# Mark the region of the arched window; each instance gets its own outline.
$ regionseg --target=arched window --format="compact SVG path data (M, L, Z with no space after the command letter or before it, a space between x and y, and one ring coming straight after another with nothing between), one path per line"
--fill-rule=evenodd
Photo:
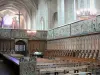
M17 40L15 47L15 51L25 51L25 49L26 43L24 41L20 40L18 42Z
M0 16L2 20L0 20L0 24L2 28L13 29L24 29L24 25L25 23L24 24L25 20L23 15L20 11L19 13L19 10L15 10L17 11L9 9L5 9L0 11Z
M53 20L52 18L53 22L53 26L50 28L57 27L58 21L58 15L56 11L53 15Z
M44 18L42 16L40 21L41 25L41 30L45 30L45 25Z
M27 53L26 48L26 42L25 42L22 40L18 40L15 44L15 51L16 53L26 55L27 54L26 51Z

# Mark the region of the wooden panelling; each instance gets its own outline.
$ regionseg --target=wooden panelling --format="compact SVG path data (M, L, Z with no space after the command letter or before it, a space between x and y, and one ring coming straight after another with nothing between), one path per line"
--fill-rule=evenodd
M46 51L46 43L47 45L46 41L39 41L33 40L29 40L28 42L28 46L29 54L34 53L32 52L39 51L44 52L45 49Z
M7 39L9 40L5 39L0 39L0 51L3 52L7 52L13 50L14 50L14 44L15 46L14 41L15 40L11 40Z
M64 58L68 57L70 58L74 57L78 59L79 58L85 58L94 59L98 59L99 57L99 50L47 50L46 52L45 50L44 57L49 58L62 57L66 57Z
M14 50L15 48L15 43L12 39L10 42L10 50Z
M47 50L100 50L100 34L94 34L96 35L92 35L82 36L69 38L56 40L52 40L47 42Z

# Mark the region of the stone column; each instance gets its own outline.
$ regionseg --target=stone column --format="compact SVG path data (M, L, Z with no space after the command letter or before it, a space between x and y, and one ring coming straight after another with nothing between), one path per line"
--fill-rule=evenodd
M97 15L100 15L100 0L95 0L95 7L97 10Z
M64 15L65 17L64 12L64 0L58 0L57 4L58 2L57 6L58 4L58 26L61 26L65 24L65 20Z
M75 16L76 14L75 9L75 5L73 4L75 4L74 0L65 0L65 23L67 24L71 23L75 21Z
M36 10L32 10L32 17L31 24L31 28L32 30L36 30Z
M78 0L78 9L90 8L90 4L92 0L91 1L89 0Z

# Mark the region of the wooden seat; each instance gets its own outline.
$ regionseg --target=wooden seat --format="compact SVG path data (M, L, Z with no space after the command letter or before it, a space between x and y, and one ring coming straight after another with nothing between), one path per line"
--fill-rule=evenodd
M86 53L84 49L82 52L82 54L81 58L85 58L85 55Z
M93 58L93 59L97 59L98 58L99 50L95 51L94 49Z
M97 64L97 63L100 64L97 59L99 54L98 55L99 51L100 50L48 50L46 53L47 56L51 58L53 58L54 58L52 62L48 63L49 64L44 63L44 67L42 63L41 68L49 68L45 71L49 73L50 71L51 73L54 72L55 73L56 72L59 74L57 75L61 75L57 72L60 71L58 72L63 72L63 74L67 74L65 75L72 73L74 73L72 75L76 74L80 74L80 72L83 72L81 71L85 72L90 71L88 70L94 69L98 67ZM75 70L79 71L79 73L76 73L75 74ZM48 69L50 68L55 68L53 69ZM51 71L54 70L55 69L55 71ZM50 65L53 64L52 66ZM49 59L51 60L53 59ZM96 67L93 67L94 66Z
M91 72L80 72L78 73L73 73L73 75L92 75Z
M89 57L89 58L93 58L93 55L94 51L90 50Z
M79 51L78 59L79 57L80 59L82 55L82 51Z
M89 51L87 50L86 49L85 58L89 58Z

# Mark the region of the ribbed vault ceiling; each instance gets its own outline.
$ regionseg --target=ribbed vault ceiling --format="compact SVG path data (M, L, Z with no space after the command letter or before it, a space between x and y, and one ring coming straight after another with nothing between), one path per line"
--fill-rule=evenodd
M22 12L23 13L27 12L30 16L31 13L30 11L32 10L30 9L36 10L37 8L37 1L39 0L0 0L0 11L5 9L9 9L14 11L18 10Z

